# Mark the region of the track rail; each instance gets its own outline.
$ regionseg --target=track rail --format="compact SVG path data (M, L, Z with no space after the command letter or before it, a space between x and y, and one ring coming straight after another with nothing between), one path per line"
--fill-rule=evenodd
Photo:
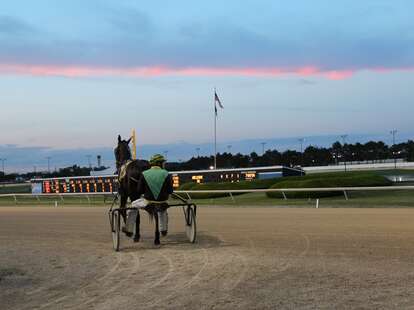
M226 190L178 190L173 192L177 194L214 193L226 193L230 194L235 193L250 193L287 192L323 192L340 191L344 192L359 191L384 191L407 190L414 190L414 185L409 186L389 186L367 187L340 187L318 188L301 188L259 189L248 189ZM117 194L116 192L110 193L103 193L94 192L90 193L55 193L43 194L19 193L13 194L0 194L0 198L3 197L11 197L15 198L22 197L74 197L101 196L113 197Z

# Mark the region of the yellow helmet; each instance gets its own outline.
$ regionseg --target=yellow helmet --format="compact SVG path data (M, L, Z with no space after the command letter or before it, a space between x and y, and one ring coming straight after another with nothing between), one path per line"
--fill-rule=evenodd
M154 154L151 158L149 162L151 166L152 165L155 165L164 163L166 161L163 155L159 154Z

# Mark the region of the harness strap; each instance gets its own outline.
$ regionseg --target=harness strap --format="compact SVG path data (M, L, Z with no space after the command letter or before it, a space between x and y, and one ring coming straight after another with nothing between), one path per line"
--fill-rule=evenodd
M163 201L157 201L147 200L149 204L165 204L169 202L167 200Z
M131 176L129 178L138 183L139 181L135 178Z
M120 182L124 179L126 175L126 171L129 164L132 163L132 160L128 160L120 167L118 177L118 181Z

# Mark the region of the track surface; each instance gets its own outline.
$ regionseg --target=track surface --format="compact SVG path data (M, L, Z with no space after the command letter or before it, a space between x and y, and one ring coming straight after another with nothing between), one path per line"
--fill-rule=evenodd
M142 218L142 242L135 244L124 238L121 253L113 253L106 208L1 207L0 212L0 304L2 309L284 309L414 309L414 209L344 209L198 208L198 244L189 244L183 232L185 222L180 209L170 210L170 235L163 239L160 247L153 246L153 232L145 214Z

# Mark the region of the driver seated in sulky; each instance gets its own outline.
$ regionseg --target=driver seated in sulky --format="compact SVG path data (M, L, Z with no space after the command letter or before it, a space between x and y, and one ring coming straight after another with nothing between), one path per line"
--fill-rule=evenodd
M143 208L150 204L166 204L170 194L173 194L173 187L172 178L168 171L164 169L166 160L161 154L156 154L151 157L149 164L150 163L151 168L143 172L143 176L139 179L138 186L138 194L143 197L132 202L132 207ZM168 215L167 210L158 212L159 222L159 229L162 235L166 236L168 232Z

